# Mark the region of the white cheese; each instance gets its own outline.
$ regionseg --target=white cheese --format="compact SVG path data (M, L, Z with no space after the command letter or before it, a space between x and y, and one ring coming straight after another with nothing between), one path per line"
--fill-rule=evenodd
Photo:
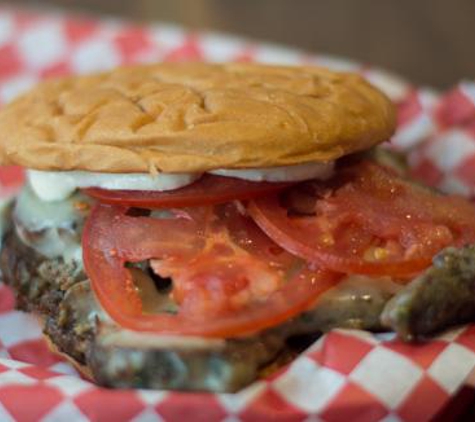
M84 220L84 213L75 206L79 203L86 206L90 199L78 193L61 202L54 203L40 200L27 185L19 194L15 203L12 214L16 233L24 243L48 258L62 256L65 261L71 261L82 262L82 254L80 238L78 231Z
M308 163L290 166L273 167L267 168L234 170L236 169L219 169L211 171L209 173L222 176L231 177L252 181L285 182L295 182L313 179L326 180L332 176L334 168L334 161L320 163Z
M27 177L30 185L37 196L43 201L58 201L63 200L70 196L77 188L96 187L113 190L132 190L165 191L177 189L192 183L202 175L195 173L185 173L181 174L161 173L154 175L142 173L118 174L88 172L82 171L67 171L55 172L32 170L27 170ZM210 173L223 176L238 178L251 181L266 181L273 182L300 181L313 179L326 180L333 174L334 162L326 162L324 163L308 163L290 166L240 170L228 169L221 169L210 171Z
M161 349L204 350L204 351L212 349L221 350L227 342L223 339L206 338L195 336L187 336L155 334L151 333L135 331L119 328L100 332L101 344L104 346L112 346L122 348L151 349Z
M27 177L30 185L38 197L45 201L58 201L68 198L77 188L96 187L113 190L137 190L164 191L176 189L182 187L191 183L201 176L193 173L187 174L171 174L161 173L157 175L135 173L124 174L99 173L80 171L67 171L55 172L32 170L27 170Z

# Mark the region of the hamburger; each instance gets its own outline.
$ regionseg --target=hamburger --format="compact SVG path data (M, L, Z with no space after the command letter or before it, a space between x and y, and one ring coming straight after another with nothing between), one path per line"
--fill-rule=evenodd
M376 148L395 131L395 111L385 95L356 75L312 67L278 67L253 64L150 64L123 68L106 73L47 81L8 105L0 112L0 156L2 164L25 166L28 181L6 214L0 259L3 280L15 290L18 308L38 315L52 348L68 357L77 367L102 386L233 392L286 363L323 333L336 327L395 332L406 341L423 338L458 323L475 318L475 214L472 204L460 197L444 195L410 181L394 156Z

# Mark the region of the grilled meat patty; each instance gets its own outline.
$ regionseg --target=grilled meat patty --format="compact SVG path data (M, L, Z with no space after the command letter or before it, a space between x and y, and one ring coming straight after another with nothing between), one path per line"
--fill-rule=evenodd
M475 245L462 248L448 248L434 257L432 266L421 275L415 278L410 284L391 299L387 304L381 316L382 323L387 327L397 332L400 337L408 341L443 330L449 326L475 320Z
M374 280L363 276L351 276L320 297L312 309L281 325L252 336L232 339L203 339L163 336L127 331L113 323L96 301L80 259L80 238L88 201L78 193L59 203L43 203L29 189L25 187L12 210L12 228L4 235L0 261L3 280L15 289L18 308L40 315L44 322L44 332L58 349L89 368L96 381L103 385L113 387L153 388L228 392L235 391L256 379L259 375L288 361L313 341L319 333L335 328L352 328L379 331L389 327L407 340L442 330L448 326L475 318L474 290L475 286L475 248L449 249L436 257L433 266L407 286L403 287L387 278ZM141 282L153 286L145 264L134 269L141 273ZM165 293L157 289L156 298L163 299Z
M186 390L234 391L253 381L264 370L275 361L286 362L295 355L296 350L291 346L297 342L302 349L316 338L306 335L319 332L338 326L357 328L380 328L378 317L384 304L391 295L388 291L375 289L372 284L354 290L350 281L343 286L340 294L327 294L327 300L321 299L321 305L293 320L254 336L237 339L215 340L180 339L131 332L116 326L104 313L94 298L89 282L80 266L73 262L64 262L63 258L46 258L22 242L13 229L6 234L0 257L0 265L4 281L12 287L16 294L18 308L40 315L44 322L44 332L58 349L89 368L98 383L112 387L159 388Z
M277 333L267 332L259 336L238 340L171 339L167 337L131 333L116 326L107 317L96 302L84 273L75 264L65 263L62 258L49 259L41 256L31 248L24 245L13 231L6 235L0 258L3 280L15 289L18 308L39 314L44 319L44 332L58 349L89 368L97 381L105 386L178 389L183 390L234 391L247 384L256 378L259 370L277 356L284 346L285 338Z

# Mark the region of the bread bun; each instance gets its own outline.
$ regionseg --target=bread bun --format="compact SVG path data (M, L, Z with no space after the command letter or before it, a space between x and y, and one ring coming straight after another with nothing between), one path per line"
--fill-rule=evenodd
M42 170L79 170L116 173L145 172L199 172L219 168L253 168L289 165L308 162L333 160L350 153L366 149L389 138L395 128L395 116L392 104L386 96L355 74L338 73L317 67L282 67L252 64L167 63L129 67L95 75L73 77L45 82L5 107L0 114L0 160L2 164L15 164Z

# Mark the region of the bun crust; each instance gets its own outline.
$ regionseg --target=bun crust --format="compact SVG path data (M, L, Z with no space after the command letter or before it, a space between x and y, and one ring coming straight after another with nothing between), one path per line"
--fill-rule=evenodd
M199 172L219 168L246 168L280 166L316 161L333 160L347 154L366 149L389 138L395 129L395 115L393 106L387 97L355 74L339 73L316 67L283 67L248 64L167 63L120 68L108 73L46 81L5 107L0 114L0 160L2 164L15 164L42 170L81 170L116 173L143 172Z

